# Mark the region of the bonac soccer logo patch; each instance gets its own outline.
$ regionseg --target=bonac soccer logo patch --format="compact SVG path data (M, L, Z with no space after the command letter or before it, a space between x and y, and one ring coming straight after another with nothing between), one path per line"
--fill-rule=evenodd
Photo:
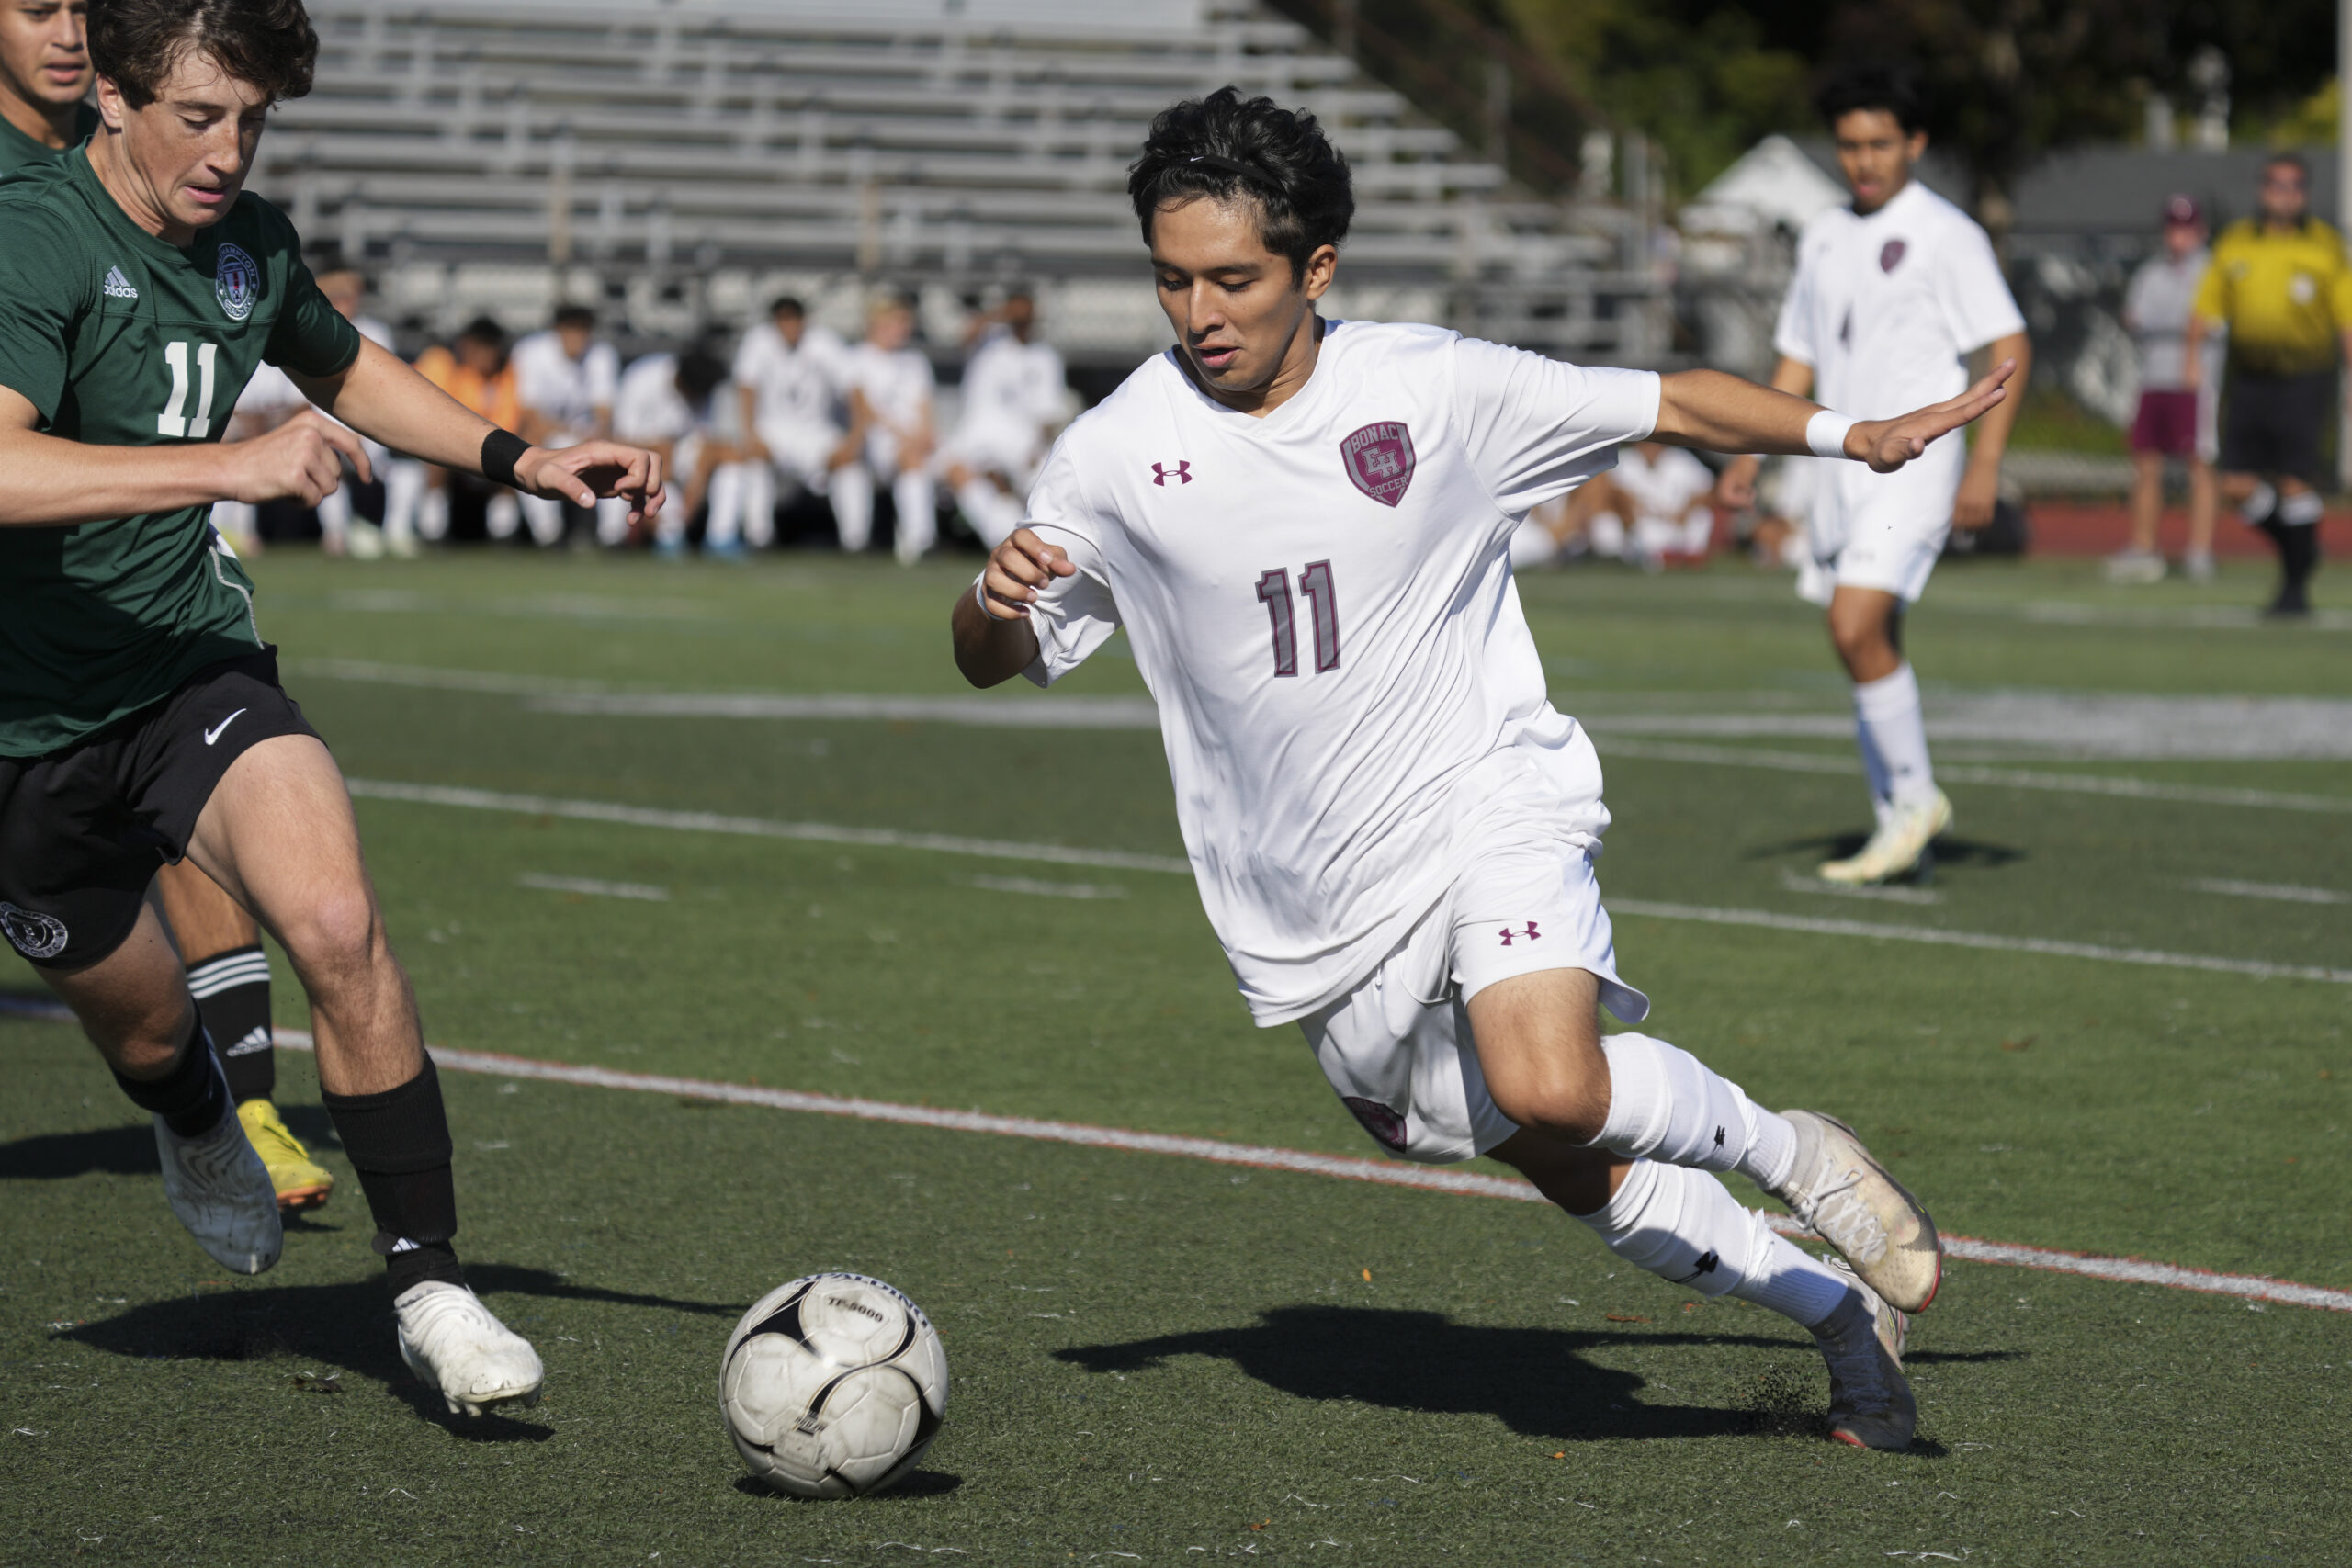
M0 901L0 933L4 933L11 945L27 959L42 960L55 956L62 951L69 939L68 930L62 922L49 915L23 909L6 901Z
M251 314L259 293L260 272L254 259L239 246L225 242L217 246L215 268L215 297L224 312L233 321L244 321Z

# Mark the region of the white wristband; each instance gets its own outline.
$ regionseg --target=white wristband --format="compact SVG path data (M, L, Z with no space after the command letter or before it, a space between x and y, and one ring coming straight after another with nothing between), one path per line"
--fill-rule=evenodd
M1858 420L1824 407L1810 418L1805 432L1806 445L1815 456L1826 458L1844 458L1848 457L1845 447L1846 437Z
M976 578L974 585L974 594L977 604L985 617L992 621L1000 621L1014 617L1001 617L995 615L989 606L985 588L985 570L981 574Z

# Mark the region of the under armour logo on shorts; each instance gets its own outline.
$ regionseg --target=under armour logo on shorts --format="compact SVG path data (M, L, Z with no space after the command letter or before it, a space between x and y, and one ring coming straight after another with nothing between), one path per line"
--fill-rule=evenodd
M1522 931L1517 931L1508 927L1502 929L1498 933L1501 944L1506 947L1512 946L1516 939L1522 936L1531 942L1540 940L1541 934L1534 920L1529 920Z
M1193 481L1189 470L1189 460L1180 460L1171 468L1158 462L1151 464L1154 476L1152 482L1157 486L1164 486L1171 477L1180 484L1188 484Z

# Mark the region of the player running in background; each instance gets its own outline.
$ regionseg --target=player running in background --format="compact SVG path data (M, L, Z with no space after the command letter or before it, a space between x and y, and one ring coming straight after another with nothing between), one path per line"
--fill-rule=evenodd
M379 1228L403 1357L457 1410L536 1398L539 1359L465 1287L457 1255L452 1143L408 982L389 947L347 794L332 758L277 682L274 649L259 636L252 583L205 523L214 500L322 499L365 454L352 431L426 459L587 503L599 491L659 502L659 461L605 442L553 454L488 425L359 334L317 291L284 215L243 189L271 103L308 91L318 41L298 0L105 0L88 28L103 126L86 147L0 188L0 931L74 1010L129 1098L153 1116L167 1201L214 1260L245 1274L270 1268L283 1246L276 1194L240 1123L183 968L145 895L162 864L189 859L279 939L309 994L322 1092ZM220 445L221 418L262 362L285 367L318 406L252 442Z
M1968 385L1967 359L1977 353L2018 366L2014 386L2024 388L2030 357L2025 326L1982 227L1913 176L1927 146L1922 90L1910 73L1867 64L1846 71L1819 97L1853 201L1808 223L1777 330L1773 387L1879 419L1956 396ZM1877 822L1857 854L1819 866L1825 880L1872 884L1915 872L1953 814L1933 778L1916 677L1901 649L1902 615L1921 594L1952 526L1973 531L1989 521L1997 500L2000 464L2018 406L1997 403L1976 428L1973 449L1956 430L1894 475L1845 466L1820 475L1808 524L1812 548L1831 577L1827 629L1852 683L1859 744ZM1718 497L1735 510L1753 503L1758 461L1750 455L1726 468Z
M2308 581L2318 563L2324 434L2336 389L2339 352L2352 356L2352 273L2338 232L2308 212L2309 169L2299 156L2282 152L2266 160L2259 192L2260 217L2231 224L2218 239L2188 326L2186 372L2192 389L2202 383L2202 347L2212 325L2226 326L2229 336L2219 462L2222 490L2246 523L2269 537L2281 557L2281 583L2267 614L2292 618L2309 614Z
M1227 88L1159 115L1129 181L1176 347L1148 362L1059 439L1016 530L953 612L956 661L974 685L1061 679L1123 626L1159 708L1182 831L1204 903L1257 1023L1299 1022L1333 1089L1393 1155L1438 1163L1489 1155L1515 1167L1629 1263L1710 1295L1736 1293L1811 1329L1830 1367L1834 1434L1857 1446L1908 1447L1917 1412L1899 1364L1906 1318L1934 1295L1940 1260L1932 1223L1840 1122L1812 1112L1768 1112L1683 1050L1641 1033L1600 1034L1597 1006L1639 1021L1648 1000L1620 979L1592 867L1608 818L1590 739L1548 703L1541 660L1520 609L1507 552L1519 518L1606 468L1619 445L1645 441L1854 457L1892 471L2000 400L2007 365L1964 396L1896 420L1858 422L1721 373L1586 369L1428 327L1319 320L1353 207L1348 169L1311 118ZM1860 1275L1813 1259L1738 1203L1714 1173L1746 1173L1838 1247Z
M982 334L967 361L961 384L962 406L956 430L944 446L944 478L963 516L988 547L999 546L1022 519L1023 502L1054 434L1068 415L1066 367L1057 349L1036 339L1035 298L1022 289L1008 294L999 310L980 323Z
M2211 261L2202 213L2192 197L2177 194L2167 198L2163 216L2163 247L2137 267L2127 288L2121 320L2139 349L2140 391L2130 439L2135 472L2131 499L2131 538L2128 547L2106 562L2107 581L2127 585L2160 582L2167 568L2156 540L2163 507L2164 468L2169 458L2188 464L2189 537L2183 570L2193 581L2210 581L2215 571L2211 550L2216 512L2216 491L2210 436L2217 400L2210 375L2188 376L2188 346L2196 297Z
M94 76L84 37L87 0L8 0L0 6L0 179L18 168L50 163L85 140L98 123L96 111L87 101Z

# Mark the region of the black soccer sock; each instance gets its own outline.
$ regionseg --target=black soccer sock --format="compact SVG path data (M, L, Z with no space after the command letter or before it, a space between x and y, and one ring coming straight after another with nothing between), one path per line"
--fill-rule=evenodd
M236 1101L274 1098L275 1066L269 990L270 976L266 955L259 942L217 954L187 967L187 980Z
M2282 565L2285 581L2290 590L2300 592L2316 567L2320 553L2317 523L2287 525L2280 544Z
M2290 550L2290 527L2279 520L2275 512L2254 525L2269 539L2284 562Z
M159 1116L181 1138L194 1138L210 1130L233 1110L226 1082L217 1065L200 1018L191 1021L190 1038L183 1042L172 1067L162 1078L143 1080L131 1078L118 1071L114 1075L128 1098L141 1109Z
M388 1283L395 1298L417 1283L435 1280L463 1286L464 1277L451 1242L457 1228L451 1141L435 1069L428 1055L419 1076L389 1091L351 1096L322 1092L322 1098L354 1167L378 1228L372 1247L387 1261Z

